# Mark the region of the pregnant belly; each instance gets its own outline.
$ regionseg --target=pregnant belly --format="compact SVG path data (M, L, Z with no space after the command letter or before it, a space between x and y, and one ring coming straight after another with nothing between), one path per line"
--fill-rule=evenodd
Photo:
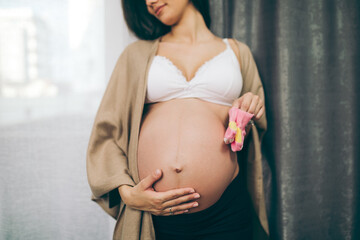
M216 202L227 187L237 174L239 170L236 155L236 153L232 152L229 145L224 144L223 138L227 125L229 107L212 103L208 103L204 101L196 99L176 99L169 101L160 103L152 104L142 122L139 138L138 151L138 167L140 180L144 178L159 168L163 171L163 177L153 185L156 191L166 191L172 189L184 187L193 187L200 195L199 206L190 210L189 212L196 212L207 208Z

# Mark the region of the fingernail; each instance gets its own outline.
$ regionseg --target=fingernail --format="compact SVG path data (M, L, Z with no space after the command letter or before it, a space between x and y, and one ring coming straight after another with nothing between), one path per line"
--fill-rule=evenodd
M195 194L194 198L199 198L201 196L199 194Z
M198 205L198 203L196 201L193 205L193 207L197 207Z
M192 189L191 191L190 189L190 193L194 193L196 191Z
M159 169L158 168L155 172L156 176L159 176L160 174L161 173Z
M190 210L186 210L183 212L188 212Z

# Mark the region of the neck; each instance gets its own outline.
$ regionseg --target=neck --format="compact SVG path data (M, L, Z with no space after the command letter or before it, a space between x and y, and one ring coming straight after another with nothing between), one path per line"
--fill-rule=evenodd
M215 36L207 27L203 18L200 12L196 9L192 3L189 3L179 21L171 27L171 31L161 39L166 39L172 42L178 42L190 44L200 43L199 42L212 40Z

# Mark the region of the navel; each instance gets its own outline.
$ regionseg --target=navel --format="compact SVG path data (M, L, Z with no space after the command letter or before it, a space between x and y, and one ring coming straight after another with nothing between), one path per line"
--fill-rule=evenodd
M177 173L181 173L183 171L183 167L179 165L175 166L174 166L173 170Z

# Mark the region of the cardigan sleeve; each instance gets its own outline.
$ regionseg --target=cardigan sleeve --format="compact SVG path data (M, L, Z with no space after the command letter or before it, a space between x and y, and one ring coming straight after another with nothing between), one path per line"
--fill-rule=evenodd
M118 191L118 187L124 184L134 186L135 184L129 171L127 153L128 149L129 127L128 125L129 121L128 109L121 106L128 106L129 98L122 89L126 89L129 83L127 82L128 72L127 68L129 55L126 47L117 61L103 96L94 121L87 150L86 162L86 166L88 181L92 193L91 200L97 203L110 215L115 218L117 217L121 201L120 196Z
M259 120L253 120L251 127L251 133L247 139L246 147L245 151L241 151L238 156L242 159L247 159L247 182L249 193L252 199L256 217L253 217L253 235L254 239L268 239L269 235L269 228L266 210L264 191L263 181L261 143L267 128L266 110L265 112ZM243 79L243 88L240 96L247 92L251 92L259 96L264 102L264 107L266 108L264 90L255 61L249 47L244 43L237 41L239 50L240 60L240 66Z
M264 90L254 58L251 52L249 47L244 43L236 40L239 48L240 60L240 66L242 74L243 80L243 88L241 94L242 95L247 92L251 92L256 95L257 95L263 100L265 110L265 99ZM260 119L256 120L252 120L258 129L260 143L263 136L267 129L267 124L266 113L264 110L264 113Z

